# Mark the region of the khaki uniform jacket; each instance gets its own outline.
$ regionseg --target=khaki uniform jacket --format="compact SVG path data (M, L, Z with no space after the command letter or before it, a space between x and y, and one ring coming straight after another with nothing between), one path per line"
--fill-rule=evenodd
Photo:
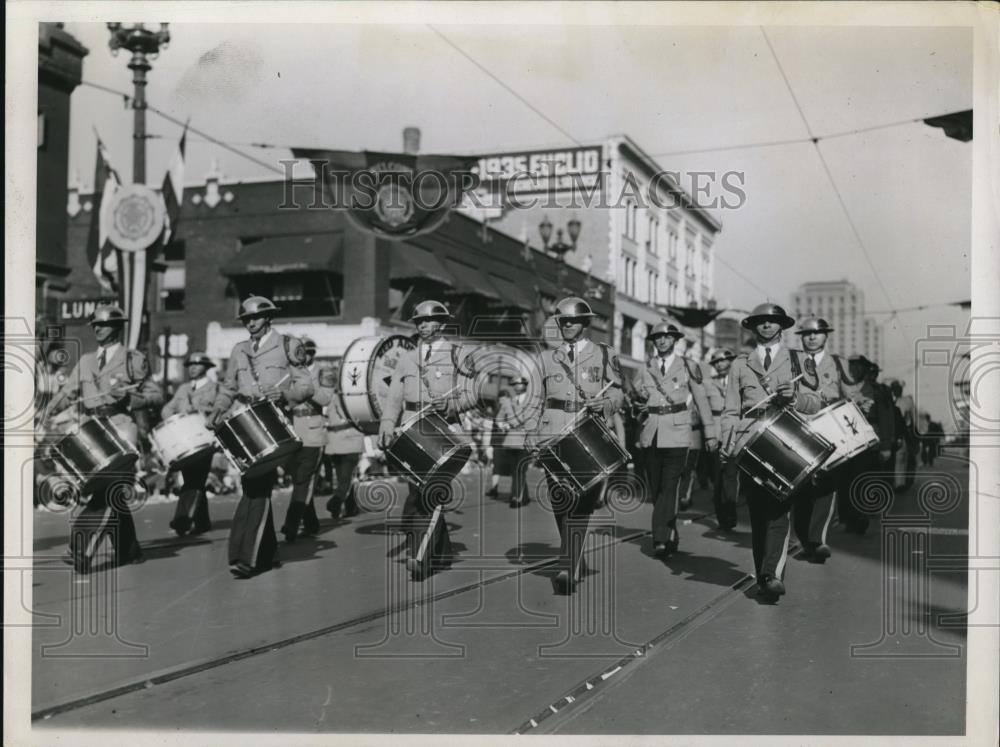
M205 377L203 384L196 391L191 381L181 384L171 399L163 408L160 416L165 419L173 415L181 413L197 413L207 417L211 415L214 409L220 389L220 384Z
M714 422L714 416L707 421L703 421L699 408L695 407L691 410L692 421L691 438L689 448L696 450L704 448L704 444L706 435L705 422ZM695 361L689 358L687 364L690 370L696 370L700 375L703 387L708 398L711 412L717 409L721 412L722 404L713 403L712 397L715 396L711 388L707 383L714 372L709 367L706 363ZM716 427L714 438L718 438L718 428Z
M452 341L439 339L433 342L429 360L424 360L427 349L426 344L422 343L412 350L403 352L396 367L383 406L381 422L396 426L409 407L410 413L451 392L444 417L451 422L457 421L459 413L470 408L471 404L468 400L468 368L460 364L458 345Z
M121 411L108 417L123 436L134 445L138 443L138 431L132 412L143 408L159 406L162 402L162 391L150 378L148 359L140 351L128 350L120 343L103 369L98 371L98 352L85 353L73 369L62 387L52 400L50 414L55 414L67 408L76 398L80 398L83 411L87 413L101 407L117 406ZM114 385L137 386L119 399L108 393Z
M822 406L824 407L842 400L850 400L860 405L867 399L860 391L861 386L851 381L844 381L836 362L835 356L825 350L816 367L816 380L807 373L803 380L808 387L818 379L818 385L817 390L822 400ZM808 356L807 352L801 355L804 367ZM841 360L841 366L846 374L847 371L847 363Z
M706 380L706 391L709 398L709 402L720 438L722 433L722 415L725 405L726 392L730 375L728 372L725 376L721 377L715 374Z
M314 394L312 379L304 365L305 353L299 341L292 337L286 337L272 330L262 340L259 350L254 353L251 340L241 341L234 346L228 364L225 378L220 393L220 409L229 410L235 402L250 402L264 398L264 391L281 383L279 389L283 392L285 403L293 405L306 400Z
M581 398L578 389L582 389L587 398L595 397L608 383L612 384L603 395L603 416L611 427L613 414L621 408L624 400L621 367L615 352L606 345L587 340L585 346L578 343L574 361L569 361L568 346L564 343L557 348L544 350L541 355L542 393L542 409L537 429L529 440L539 442L560 434L568 424L574 420L578 411L584 409L585 403ZM570 403L561 407L554 406L553 399Z
M291 408L293 417L293 429L302 442L304 447L325 447L327 440L327 419L323 413L325 407L329 405L333 396L333 388L322 386L319 381L320 367L314 363L312 367L306 369L312 383L314 391L309 398Z
M327 440L325 452L332 455L345 454L358 454L364 451L364 434L355 428L345 415L340 397L334 394L327 408Z
M524 449L527 434L537 430L543 404L537 396L533 397L528 390L520 395L513 393L509 396L501 399L497 415L496 422L510 427L504 431L503 441L501 445L506 448Z
M718 439L718 433L704 386L691 377L684 359L675 355L664 376L659 369L659 357L654 355L636 377L635 387L642 397L648 397L645 404L650 407L685 405L685 409L675 413L655 414L650 413L642 426L639 437L639 447L644 448L652 446L659 448L689 448L691 442L692 418L695 412L705 425L706 436Z
M770 369L765 372L756 352L739 356L733 363L728 375L729 381L722 420L722 446L726 454L733 455L738 451L751 427L757 422L757 415L762 409L767 413L773 413L779 408L773 399L766 405L754 412L751 417L742 417L746 411L766 397L783 383L791 381L794 377L789 351L783 344L773 357ZM801 379L795 386L795 395L792 405L795 410L805 414L814 414L822 408L822 401L819 393L800 386ZM801 365L804 357L801 352L797 352ZM761 378L767 386L767 391L761 387Z

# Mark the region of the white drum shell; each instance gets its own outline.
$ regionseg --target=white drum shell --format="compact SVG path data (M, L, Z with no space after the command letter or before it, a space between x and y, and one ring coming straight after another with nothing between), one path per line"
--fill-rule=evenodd
M345 351L340 368L340 395L345 415L361 432L371 435L377 433L384 400L388 392L388 384L385 379L391 376L400 357L403 353L414 348L415 344L410 338L402 335L390 335L379 337L362 337L352 342Z
M878 443L878 436L862 411L852 401L842 401L829 406L812 416L809 421L809 428L823 437L835 446L835 450L820 468L825 471L838 466L855 456L865 451Z
M215 447L215 436L207 429L203 415L191 413L178 413L167 418L153 429L150 436L153 445L166 465L171 466Z

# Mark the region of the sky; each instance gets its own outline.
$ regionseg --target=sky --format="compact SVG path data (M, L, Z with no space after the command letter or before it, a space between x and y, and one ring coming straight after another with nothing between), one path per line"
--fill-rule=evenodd
M263 143L352 150L400 150L403 126L420 127L423 153L478 153L593 142L613 134L626 134L670 171L743 171L747 201L738 209L715 212L724 225L715 245L715 295L721 306L748 309L768 298L784 305L801 282L847 278L864 290L867 308L876 311L929 305L933 310L876 315L884 323L884 375L902 378L914 390L914 353L929 324L967 325L968 312L941 305L970 298L971 146L911 120L972 108L972 35L962 27L766 27L491 25L228 25L173 23L171 44L154 62L146 95L153 105L228 143ZM70 167L87 186L93 182L96 127L122 175L130 174L132 114L118 97L82 85L72 96ZM127 54L111 57L104 24L67 23L66 28L91 50L84 64L84 80L131 93ZM200 182L214 158L228 178L251 178L271 173L264 167L192 136L188 146L187 181ZM148 181L159 185L181 128L150 113L148 159ZM942 382L919 402L940 418L947 413L947 386ZM289 156L287 151L240 147L269 164ZM734 146L800 139L806 142L751 148ZM824 136L892 124L863 133Z

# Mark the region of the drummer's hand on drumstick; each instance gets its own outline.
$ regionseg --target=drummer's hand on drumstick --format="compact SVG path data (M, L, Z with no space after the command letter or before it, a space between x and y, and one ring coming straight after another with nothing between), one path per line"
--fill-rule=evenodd
M602 413L605 408L606 401L603 397L599 399L595 398L587 401L586 406L589 411L597 413Z
M394 436L394 428L389 422L382 422L380 425L377 444L380 449L387 449L390 445Z
M430 404L434 410L440 413L445 413L448 408L448 398L443 398L432 399Z
M788 402L794 398L794 385L790 382L783 382L777 386L774 393L777 400Z
M716 451L719 447L719 443L718 439L709 437L705 439L705 448L707 452L712 453Z

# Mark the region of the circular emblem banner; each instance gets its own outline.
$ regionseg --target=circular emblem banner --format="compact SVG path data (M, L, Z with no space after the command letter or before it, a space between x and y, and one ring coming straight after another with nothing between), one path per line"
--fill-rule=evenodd
M114 246L123 251L134 252L145 250L156 241L163 229L166 211L164 201L158 193L145 185L131 184L118 189L111 199L110 213L110 224L108 228L108 238Z

